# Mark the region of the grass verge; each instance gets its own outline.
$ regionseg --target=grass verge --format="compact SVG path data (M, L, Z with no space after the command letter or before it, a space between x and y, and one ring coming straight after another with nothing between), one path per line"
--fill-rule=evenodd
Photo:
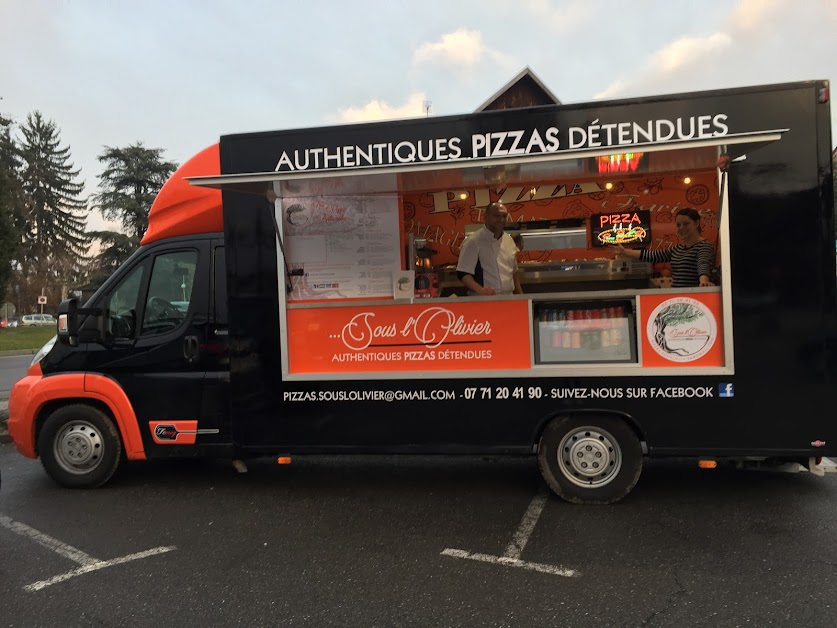
M48 327L32 327L0 328L0 351L39 349L57 332L53 325Z

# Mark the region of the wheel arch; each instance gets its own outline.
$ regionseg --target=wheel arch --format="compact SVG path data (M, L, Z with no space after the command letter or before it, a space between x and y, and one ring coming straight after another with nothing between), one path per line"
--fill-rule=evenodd
M631 414L621 411L611 409L595 408L580 408L576 409L562 409L551 412L546 415L539 421L533 434L532 447L533 452L536 453L543 433L549 423L558 418L570 416L584 416L599 417L604 416L613 417L623 421L628 425L637 437L640 443L644 455L647 455L648 448L645 431L637 419Z
M132 406L124 391L118 383L107 377L95 374L83 374L83 383L78 380L79 373L45 377L41 379L31 392L29 402L34 409L32 413L32 452L37 457L37 444L43 424L49 416L59 408L74 404L87 404L103 412L114 422L126 456L129 460L144 460L146 456L138 423Z

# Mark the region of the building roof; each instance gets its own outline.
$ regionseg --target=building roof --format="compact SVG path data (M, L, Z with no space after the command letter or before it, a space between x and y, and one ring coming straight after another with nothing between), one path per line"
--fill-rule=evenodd
M474 112L555 104L562 104L558 98L541 80L530 67L526 66L521 71L478 107Z

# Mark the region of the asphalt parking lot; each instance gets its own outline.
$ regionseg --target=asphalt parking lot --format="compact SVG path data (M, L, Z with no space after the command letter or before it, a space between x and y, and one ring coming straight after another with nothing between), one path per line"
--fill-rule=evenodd
M633 493L617 506L571 506L545 494L534 461L449 458L306 458L284 468L260 460L239 476L224 462L192 461L129 466L110 486L92 491L71 491L54 486L36 462L20 458L9 445L0 445L3 485L0 494L0 625L13 626L358 626L746 626L837 626L837 531L833 525L837 478L717 470L708 472L680 464L651 464Z

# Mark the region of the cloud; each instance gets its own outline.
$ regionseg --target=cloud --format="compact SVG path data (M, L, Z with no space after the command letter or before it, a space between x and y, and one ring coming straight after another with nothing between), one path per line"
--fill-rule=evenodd
M682 36L666 43L648 54L628 73L614 77L604 89L595 94L594 98L614 98L747 85L786 82L816 78L829 78L833 63L833 32L837 22L837 0L814 0L802 10L798 0L738 0L719 21L719 27L709 34Z
M424 104L426 99L424 93L415 93L410 95L404 105L391 105L381 100L374 99L359 107L351 107L340 110L333 121L341 123L351 123L414 117L425 115Z
M438 41L421 43L412 54L413 66L432 65L443 68L448 71L465 70L474 71L477 66L482 67L486 64L506 68L515 66L516 62L506 55L485 45L481 31L460 29L443 35Z
M669 77L696 65L709 63L709 58L717 56L725 49L729 48L733 42L732 38L725 33L718 32L704 37L683 37L674 41L653 53L643 72L643 76L653 76L657 80L664 81ZM602 91L596 94L594 98L609 98L621 95L629 91L635 86L631 81L619 78Z
M781 10L781 3L776 0L741 0L730 16L730 29L734 31L747 32L754 32L763 27L770 21L773 16Z
M490 93L491 88L496 89L497 77L512 77L524 64L513 57L486 45L481 31L460 29L441 35L437 40L421 42L412 52L412 66L408 74L414 92L421 91L437 99L437 111L450 112L458 110L453 103L457 102L469 109L477 106L481 100L469 96L475 93Z
M620 79L613 82L604 89L593 96L594 99L605 99L617 97L625 92L627 85L626 81Z
M701 62L702 57L709 56L730 46L732 40L730 36L724 33L715 33L705 37L683 37L664 47L655 54L652 64L652 68L662 73L674 73L686 66Z
M454 32L442 35L437 42L422 43L413 53L413 63L418 64L427 62L452 63L464 66L472 66L485 56L492 53L483 45L482 34L478 31L471 31L460 29Z

